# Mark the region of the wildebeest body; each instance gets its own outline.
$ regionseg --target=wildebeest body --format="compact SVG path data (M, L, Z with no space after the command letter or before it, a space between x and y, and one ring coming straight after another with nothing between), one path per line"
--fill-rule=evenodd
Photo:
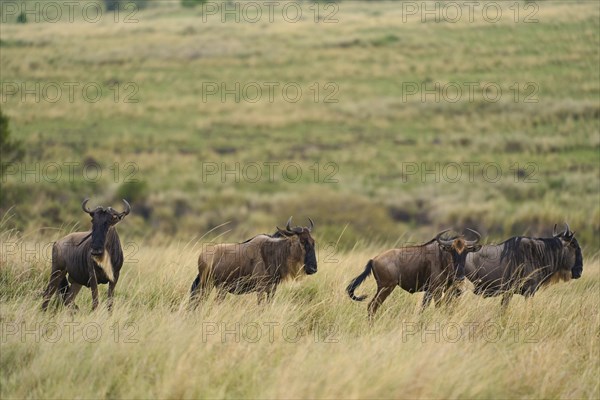
M116 230L111 227L107 234L105 249L105 262L110 258L110 262L100 263L96 262L91 255L91 239L90 232L78 232L70 234L54 244L52 258L60 269L66 269L70 281L88 287L90 286L90 277L88 265L92 262L98 284L106 284L113 280L117 280L123 264L124 258L118 234ZM104 269L112 267L112 272Z
M358 297L353 294L355 290L372 272L377 283L377 293L369 304L368 309L369 317L372 318L378 308L393 291L397 285L409 293L425 291L422 308L425 308L434 297L438 306L443 293L448 293L447 300L455 297L457 291L455 283L464 279L464 265L467 253L478 250L477 241L467 241L459 237L455 237L450 240L444 240L439 237L448 230L439 233L433 240L422 245L388 250L370 260L362 273L351 281L346 290L350 298L357 301L363 301L367 296Z
M258 292L260 302L263 294L267 294L267 301L273 296L277 286L282 280L299 275L303 268L307 275L317 272L317 264L314 246L314 241L310 235L311 228L290 227L291 218L285 230L280 230L274 235L262 234L241 243L229 243L213 245L206 248L200 255L198 261L198 275L194 281L191 290L192 306L213 287L218 288L218 298L222 298L224 293L241 294L252 292Z
M583 267L583 259L581 249L568 228L563 234L548 238L513 237L500 244L483 246L479 252L468 255L465 266L466 275L473 284L475 293L487 297L504 294L503 305L507 305L511 295L515 293L527 296L531 296L543 285L554 281L576 279L580 277Z
M84 285L92 290L92 310L98 307L98 284L109 284L107 306L112 310L112 302L116 285L124 259L119 237L116 230L115 225L128 215L131 209L130 205L124 200L126 208L122 213L110 208L98 207L94 210L88 209L86 205L89 199L85 199L82 204L82 209L92 217L92 230L87 232L79 232L70 234L59 240L53 245L52 258L52 269L49 283L43 295L42 309L46 310L52 297L58 290L66 306L72 303L80 290Z

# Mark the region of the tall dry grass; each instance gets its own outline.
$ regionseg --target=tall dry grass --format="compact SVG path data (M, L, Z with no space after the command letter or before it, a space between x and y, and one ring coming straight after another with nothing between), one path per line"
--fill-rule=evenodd
M256 295L230 296L218 304L212 296L198 311L187 311L189 291L201 243L140 244L140 249L124 264L112 315L103 307L92 313L90 291L83 289L76 302L81 310L74 313L59 307L44 314L39 310L41 292L46 285L50 266L33 241L24 242L5 231L2 241L17 244L9 254L4 251L0 273L2 339L1 343L1 398L196 398L200 397L307 398L460 398L597 398L599 394L599 302L600 266L596 255L585 257L583 278L543 289L530 302L516 295L506 313L500 313L500 298L484 299L467 292L452 309L432 307L419 314L421 294L411 295L398 288L383 305L372 327L366 321L366 303L352 302L343 291L348 281L360 272L368 259L383 249L379 243L326 257L320 252L318 274L280 285L272 304L257 306ZM374 295L374 283L371 277L358 291ZM107 289L101 288L101 297L104 301Z

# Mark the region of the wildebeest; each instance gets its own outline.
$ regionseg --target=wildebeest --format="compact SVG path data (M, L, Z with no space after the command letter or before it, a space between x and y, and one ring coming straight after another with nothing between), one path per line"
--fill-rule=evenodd
M106 208L99 206L94 210L87 209L88 198L82 202L82 209L92 217L92 231L72 233L54 243L52 251L52 270L49 283L43 295L42 309L46 310L49 302L56 291L60 289L65 306L71 304L83 285L92 290L92 310L96 309L98 305L98 284L109 284L107 305L109 310L112 309L114 291L124 259L120 241L115 225L131 212L131 208L128 202L123 199L126 208L123 212L119 212L110 207Z
M258 292L258 303L260 304L265 294L268 302L272 299L278 284L284 279L298 275L303 267L306 274L310 275L317 272L317 262L315 252L315 242L310 233L315 225L309 217L310 227L290 227L292 218L290 217L284 230L278 228L274 235L261 234L241 243L228 243L211 246L201 253L198 260L198 274L191 287L191 305L195 306L200 298L208 294L209 290L213 287L217 287L217 299L223 299L227 292L235 294Z
M477 253L468 255L465 266L468 279L474 284L474 292L485 297L503 295L502 306L507 307L513 294L517 293L528 297L534 295L538 288L544 285L562 280L580 279L583 269L583 258L581 249L574 234L566 223L566 230L560 233L556 233L556 224L553 230L553 236L549 238L513 237L497 245L486 245Z
M363 273L351 281L346 290L352 300L363 301L367 296L356 297L353 292L372 272L377 283L377 293L368 305L368 315L371 320L378 308L393 291L397 285L410 293L426 291L422 305L422 309L428 306L433 296L437 306L445 291L449 299L459 292L455 290L449 291L453 286L455 282L464 280L465 274L465 261L467 253L478 251L481 246L477 244L481 236L476 231L470 230L477 235L477 239L472 241L465 240L463 236L455 236L449 239L444 239L440 237L450 229L438 233L431 241L421 245L389 250L368 261Z

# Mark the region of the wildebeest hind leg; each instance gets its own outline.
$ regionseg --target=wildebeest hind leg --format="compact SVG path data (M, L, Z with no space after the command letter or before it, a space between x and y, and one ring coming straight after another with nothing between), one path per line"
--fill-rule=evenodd
M429 290L426 290L424 294L424 295L420 312L423 312L429 305L431 301L433 296L433 292Z
M376 312L379 307L392 292L395 288L395 285L391 287L378 287L377 292L373 299L371 301L368 306L368 313L369 319L371 322Z
M504 292L501 302L501 306L503 313L508 307L508 305L513 295L513 293L511 292L506 292L505 294Z
M72 304L82 287L80 284L72 282L65 296L64 301L64 305L66 306L70 306L75 309L78 307L74 304Z
M216 292L215 302L220 303L224 300L227 294L227 291L223 288L217 288L217 294Z
M58 289L62 281L66 275L66 270L62 270L53 268L50 279L49 283L43 295L42 310L46 310L50 301L52 297Z

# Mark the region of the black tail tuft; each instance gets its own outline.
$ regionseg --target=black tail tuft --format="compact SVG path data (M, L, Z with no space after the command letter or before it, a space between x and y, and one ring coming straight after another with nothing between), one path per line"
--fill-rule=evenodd
M362 284L367 277L372 273L372 260L369 260L366 266L364 271L358 276L351 281L347 287L346 291L351 299L357 301L362 301L368 297L366 295L357 297L354 294L355 289Z
M197 290L197 289L200 284L200 277L199 273L193 282L193 283L191 287L191 294L194 295L194 294Z
M64 303L65 299L66 301L66 296L69 290L69 283L67 277L65 276L62 280L59 287L58 292L58 294Z

